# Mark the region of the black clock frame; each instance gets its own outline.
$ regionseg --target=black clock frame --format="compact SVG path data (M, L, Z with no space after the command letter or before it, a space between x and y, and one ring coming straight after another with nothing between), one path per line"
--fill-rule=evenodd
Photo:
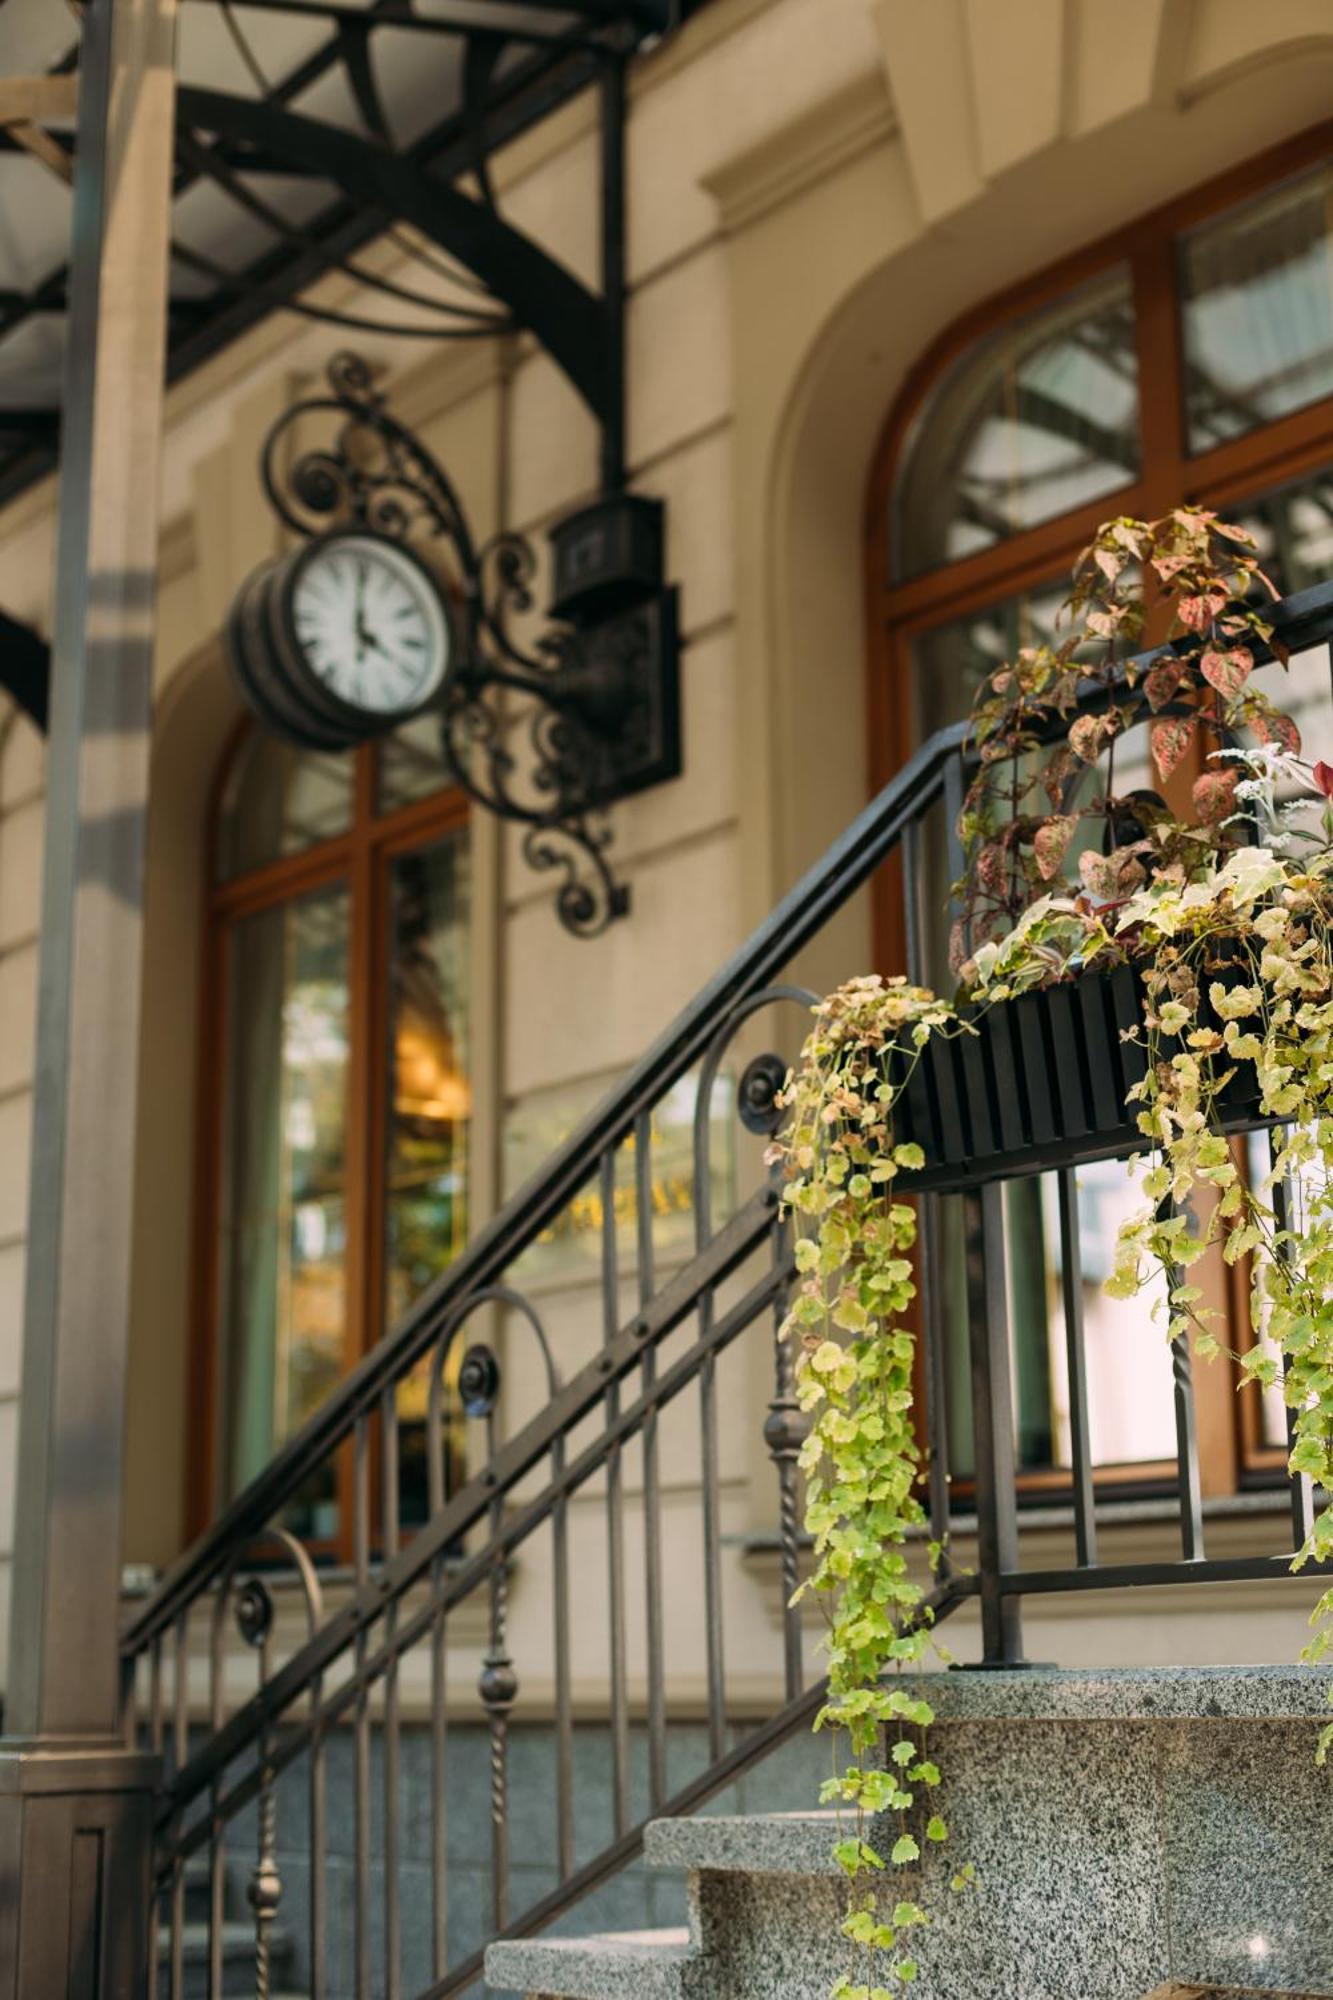
M269 503L303 545L256 571L239 590L228 624L228 652L238 687L263 724L287 740L336 751L384 735L414 714L439 712L443 761L450 777L484 807L525 826L524 854L532 867L558 870L557 914L573 934L593 937L629 908L629 891L609 870L605 808L618 798L678 775L681 768L677 594L662 585L662 511L660 502L615 491L551 531L557 619L524 641L515 624L532 612L537 553L528 539L508 532L476 544L456 490L434 455L392 414L368 364L345 352L328 364L329 394L306 398L283 413L264 442L260 470ZM342 703L316 680L281 612L309 549L347 531L392 540L421 565L437 589L453 639L452 663L434 696L410 711L379 718ZM332 430L330 441L291 460L285 449L292 426L314 420Z
M368 525L349 525L315 536L277 560L268 573L263 608L271 629L275 661L296 701L324 719L334 730L347 731L353 743L364 740L368 729L381 733L394 729L439 705L449 675L458 659L459 639L447 591L418 551L399 537L388 536ZM323 551L353 538L383 543L415 569L438 603L446 634L446 656L443 678L424 698L392 711L375 712L345 701L324 683L311 665L295 624L294 597L302 573Z

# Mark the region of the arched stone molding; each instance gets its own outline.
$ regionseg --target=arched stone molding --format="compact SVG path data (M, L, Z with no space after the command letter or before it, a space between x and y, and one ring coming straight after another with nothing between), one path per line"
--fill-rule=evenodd
M203 913L209 823L221 760L242 713L216 639L175 667L157 701L151 766L144 933L144 1005L141 1046L132 1276L133 1322L128 1400L124 1552L127 1562L162 1566L178 1552L183 1540L189 1380L193 1333L192 1269Z

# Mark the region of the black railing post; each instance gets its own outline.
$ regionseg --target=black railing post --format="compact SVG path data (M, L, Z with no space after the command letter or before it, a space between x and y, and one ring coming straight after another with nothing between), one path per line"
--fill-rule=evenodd
M965 1196L968 1325L973 1412L979 1581L983 1636L983 1667L1024 1665L1019 1598L1002 1590L1002 1576L1017 1569L1018 1555L1014 1438L1003 1190L1001 1182L992 1181Z

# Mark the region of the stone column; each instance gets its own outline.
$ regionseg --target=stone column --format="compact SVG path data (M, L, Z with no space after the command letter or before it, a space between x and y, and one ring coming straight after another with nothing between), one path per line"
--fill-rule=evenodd
M175 0L91 0L83 16L57 552L36 1074L7 1728L0 1750L0 2000L60 1995L127 2000L145 1989L154 1761L124 1748L117 1641L135 1110L140 1022L142 921L173 132Z

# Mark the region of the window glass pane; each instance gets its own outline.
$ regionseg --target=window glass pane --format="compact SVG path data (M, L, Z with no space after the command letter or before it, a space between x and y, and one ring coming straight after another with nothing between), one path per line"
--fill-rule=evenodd
M975 344L934 391L918 423L895 491L893 571L901 579L963 557L1115 491L1139 473L1137 358L1129 275L1117 270L1039 315L1004 327Z
M1059 641L1068 628L1055 622L1069 585L1063 577L915 635L911 647L912 703L918 743L967 716L981 681L1025 647ZM948 841L943 806L933 807L921 847L920 884L926 916L923 939L927 979L942 993L953 990L947 950L947 909L951 879ZM1147 728L1143 726L1128 731L1117 743L1112 778L1116 795L1157 786L1149 764ZM1089 821L1068 856L1067 869L1075 870L1079 851L1099 838L1098 822ZM1106 759L1085 775L1088 792L1100 791L1107 783Z
M217 873L225 881L347 831L353 818L354 758L349 754L301 750L256 729L250 732L232 763L225 786L218 823Z
M1255 537L1265 571L1283 596L1333 576L1333 473L1332 469L1288 485L1235 510L1235 519ZM1304 754L1309 761L1333 761L1333 688L1330 681L1331 663L1328 647L1321 645L1293 655L1285 667L1274 663L1262 669L1256 678L1275 703L1291 715L1300 730ZM1313 801L1303 822L1311 833L1319 830L1320 809ZM1278 799L1296 796L1297 787L1278 785Z
M1333 393L1333 168L1326 167L1233 210L1182 238L1180 252L1188 447L1196 453Z
M1129 1163L1110 1161L1080 1167L1076 1179L1092 1463L1101 1469L1174 1461L1175 1441L1172 1362L1163 1317L1152 1317L1165 1288L1154 1281L1132 1301L1106 1299L1101 1286L1111 1271L1119 1222L1143 1206ZM1072 1463L1070 1403L1056 1176L1023 1177L1006 1183L1005 1202L1016 1465L1025 1472L1068 1471ZM965 1217L961 1198L941 1200L941 1276L945 1313L951 1463L959 1477L971 1476L972 1427L968 1343Z
M468 1139L472 1097L469 1084L468 949L469 858L466 834L461 832L393 861L390 874L389 989L390 1006L389 1095L387 1128L385 1325L387 1330L433 1280L442 1274L468 1239ZM427 1507L425 1426L429 1379L424 1365L400 1392L401 1505L405 1526L426 1518ZM462 1470L462 1419L452 1396L445 1440L447 1481L456 1481ZM454 1373L465 1343L457 1341L452 1359Z
M442 757L440 720L437 714L428 712L413 719L382 741L378 751L378 810L383 814L439 792L451 782Z
M348 895L337 885L237 923L230 938L220 1317L225 1420L224 1466L227 1497L252 1478L323 1400L341 1371L346 1310L346 1101L348 1058ZM331 1465L289 1513L288 1524L305 1537L326 1537L336 1529L336 1496Z

